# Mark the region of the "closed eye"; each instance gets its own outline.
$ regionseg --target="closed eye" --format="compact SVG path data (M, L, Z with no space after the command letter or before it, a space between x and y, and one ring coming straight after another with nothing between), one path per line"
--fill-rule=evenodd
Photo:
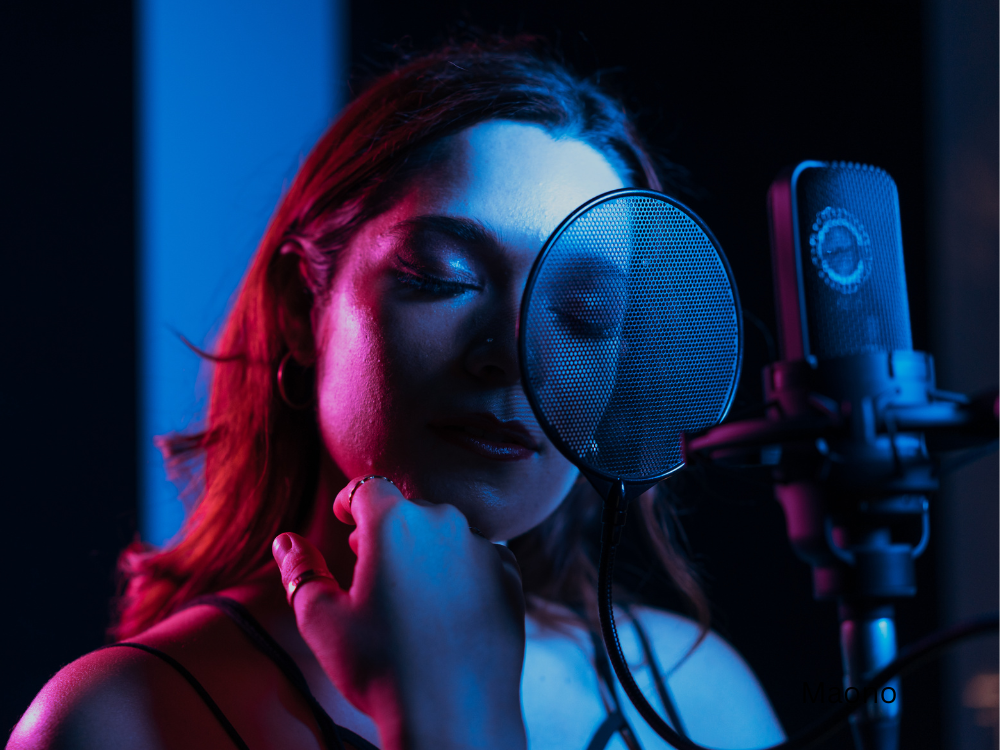
M580 315L551 305L548 310L553 313L561 325L569 334L578 338L597 340L605 340L617 337L620 333L621 323L621 318L613 315Z
M433 297L448 298L459 296L470 291L481 291L481 286L473 284L444 279L429 275L402 271L397 273L397 282L404 288L411 291Z

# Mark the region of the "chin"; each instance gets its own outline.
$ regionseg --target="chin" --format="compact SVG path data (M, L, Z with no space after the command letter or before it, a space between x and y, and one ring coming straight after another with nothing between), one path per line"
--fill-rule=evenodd
M425 441L413 440L407 447L416 445L417 450L395 452L396 462L386 454L379 463L389 470L405 496L412 499L422 499L432 503L453 505L461 511L470 524L493 541L503 541L523 534L544 521L565 499L579 476L578 470L560 455L545 454L533 461L489 461L448 444Z
M574 477L565 483L561 482L554 492L529 496L528 492L501 488L487 481L444 482L422 496L433 502L450 503L459 509L467 519L470 525L481 531L483 535L492 541L505 541L525 533L544 521L561 503L573 485ZM515 483L525 488L538 487L538 482L523 481Z

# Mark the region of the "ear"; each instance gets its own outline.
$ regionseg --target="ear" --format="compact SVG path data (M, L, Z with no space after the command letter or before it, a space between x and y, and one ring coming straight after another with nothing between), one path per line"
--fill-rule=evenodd
M302 254L302 249L297 243L289 242L284 245L274 259L272 269L275 288L279 327L286 344L296 362L305 367L311 366L316 360L315 343L312 329L311 314L315 296L308 275L308 266Z

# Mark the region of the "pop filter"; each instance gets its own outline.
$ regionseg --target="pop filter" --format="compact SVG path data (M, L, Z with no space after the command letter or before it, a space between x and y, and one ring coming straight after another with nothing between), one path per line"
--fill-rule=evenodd
M536 417L551 442L575 464L605 498L598 591L602 631L614 669L631 701L654 730L680 749L692 745L677 736L648 703L634 681L623 656L614 623L611 586L614 555L625 520L628 501L683 466L680 434L713 425L726 415L734 398L742 360L742 319L735 282L720 245L696 215L667 196L649 190L623 189L597 196L569 215L546 241L530 273L521 304L518 341L522 383Z
M664 195L649 190L623 189L600 195L576 209L549 237L532 267L522 301L519 330L519 351L523 385L536 417L552 442L604 495L615 483L624 483L627 497L634 497L683 465L679 434L715 424L725 416L734 398L742 357L742 323L735 282L719 244L697 216L681 204Z

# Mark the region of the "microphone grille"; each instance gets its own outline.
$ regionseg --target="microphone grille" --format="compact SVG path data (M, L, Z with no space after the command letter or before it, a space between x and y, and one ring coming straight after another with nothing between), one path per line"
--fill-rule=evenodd
M898 193L893 179L882 169L845 162L832 162L803 170L796 181L795 196L800 257L810 352L820 360L870 352L913 349L903 259Z

